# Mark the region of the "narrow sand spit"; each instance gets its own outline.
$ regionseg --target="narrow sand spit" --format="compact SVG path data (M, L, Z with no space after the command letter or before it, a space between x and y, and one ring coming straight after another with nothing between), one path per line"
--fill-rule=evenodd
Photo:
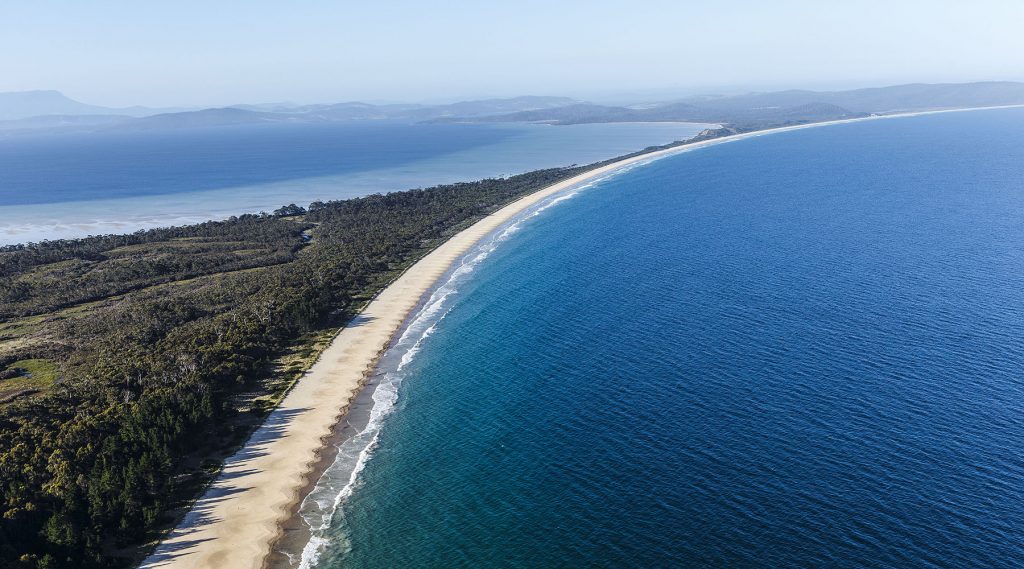
M702 147L777 132L840 123L925 113L908 113L757 131L695 143L621 160L537 191L510 204L459 233L420 260L383 291L359 315L339 333L317 361L240 451L226 461L223 471L187 515L141 566L146 568L261 569L294 505L302 498L301 493L323 445L357 393L364 379L411 312L453 263L467 253L474 244L532 206L570 188L621 168Z

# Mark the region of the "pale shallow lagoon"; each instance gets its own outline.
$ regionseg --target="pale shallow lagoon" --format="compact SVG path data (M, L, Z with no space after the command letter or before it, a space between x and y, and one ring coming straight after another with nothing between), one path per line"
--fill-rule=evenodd
M9 136L0 140L0 244L133 231L139 229L189 223L272 210L289 203L299 204L521 173L540 168L584 164L691 137L710 125L678 123L630 123L562 126L540 125L414 125L398 123L352 123L348 124L255 126L152 132Z

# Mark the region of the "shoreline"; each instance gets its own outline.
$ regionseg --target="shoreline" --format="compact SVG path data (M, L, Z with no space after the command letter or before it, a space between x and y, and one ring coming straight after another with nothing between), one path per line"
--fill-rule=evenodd
M611 162L517 199L459 232L417 261L382 291L355 318L340 331L318 359L238 452L225 461L223 470L182 520L142 563L141 567L260 569L265 566L307 491L316 484L318 466L327 461L325 451L334 437L343 436L349 412L377 370L379 360L442 277L480 241L544 200L606 175L662 158L705 147L774 133L862 121L974 110L1021 107L1013 106L934 110L873 116L764 129L683 144Z
M421 341L427 337L452 307L445 300L458 291L467 276L527 220L607 177L615 175L611 173L551 195L524 209L480 239L442 275L423 296L394 335L391 343L381 354L366 381L351 401L346 414L336 426L330 440L310 474L310 480L292 508L288 520L280 526L281 532L263 565L264 569L293 569L312 566L323 551L312 543L328 525L311 526L307 515L314 515L327 525L339 506L338 496L349 495L363 467L372 455L370 449L375 446L384 419L398 402L391 399L408 377L401 371L419 349ZM316 505L312 512L305 510L311 497ZM335 503L328 506L322 501L325 496L331 496ZM344 465L337 470L340 459ZM381 389L385 394L378 398Z
M251 213L270 212L286 204L342 200L374 194L498 177L573 163L586 164L623 154L651 144L662 144L686 138L709 126L703 123L675 123L587 125L555 130L540 125L517 124L485 126L485 131L499 133L479 138L473 133L476 127L456 127L450 134L436 133L429 125L405 124L393 134L402 138L389 147L381 142L375 154L386 154L393 148L407 152L405 138L441 136L459 146L452 152L429 152L382 160L356 157L352 164L332 171L298 169L282 179L259 177L240 181L230 173L211 182L211 174L189 175L165 191L129 192L125 195L101 197L80 194L65 188L53 203L12 203L0 205L0 246L24 244L46 240L85 238L90 235L119 234L171 226L196 224ZM360 134L345 123L335 123L340 140L357 140ZM247 152L232 152L226 159L233 164L252 159ZM116 156L98 156L101 168L110 169L117 165ZM83 183L100 184L111 174L88 175ZM159 136L148 136L139 143L145 145ZM55 187L62 189L68 183L58 180ZM299 133L313 132L305 128L304 124Z

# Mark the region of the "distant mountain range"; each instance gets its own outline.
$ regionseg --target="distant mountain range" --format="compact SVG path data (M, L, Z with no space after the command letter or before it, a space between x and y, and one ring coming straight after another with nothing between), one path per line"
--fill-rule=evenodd
M138 106L122 108L111 108L87 104L69 98L58 91L50 90L35 90L37 91L0 92L0 121L20 120L42 116L78 116L99 115L133 117L141 117L154 114L184 110L180 108L157 109Z
M524 111L478 117L465 117L459 120L474 122L547 122L557 124L570 124L604 122L620 122L677 121L727 123L739 127L754 128L771 125L832 120L895 112L1024 104L1024 83L1008 82L981 82L962 84L918 84L829 92L796 90L717 97L697 97L651 105L632 107L603 106L586 103L548 109Z
M487 115L558 108L577 103L574 99L562 97L523 96L514 98L478 100L436 105L393 104L389 105L375 105L357 102L350 102L327 105L237 105L230 108L261 112L266 112L326 120L363 120L384 119L422 121L443 118L477 117Z
M82 130L138 130L204 127L267 123L317 123L365 120L396 120L412 122L543 122L557 124L609 122L656 122L675 121L721 123L740 128L757 128L766 126L839 119L904 111L1024 104L1024 83L1006 82L983 82L959 84L913 84L888 87L826 92L795 90L726 96L706 96L634 106L606 106L563 97L528 96L504 99L490 99L435 105L400 104L378 105L357 102L311 105L280 103L235 106L197 110L153 109L144 107L110 108L86 104L73 100L56 91L36 91L0 93L0 131L23 131L43 129Z
M31 91L25 92L0 93L0 131L32 130L44 128L140 130L265 123L334 122L365 120L395 120L419 122L452 118L471 119L479 116L559 108L579 102L573 99L562 97L527 96L504 99L491 99L436 105L401 104L377 105L358 102L310 105L279 103L256 105L235 105L230 107L189 110L136 107L117 109L85 104L71 99L56 91Z

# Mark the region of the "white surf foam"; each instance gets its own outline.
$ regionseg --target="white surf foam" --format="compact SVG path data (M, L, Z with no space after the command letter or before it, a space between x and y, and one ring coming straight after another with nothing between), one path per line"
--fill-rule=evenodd
M345 553L349 547L348 537L342 532L330 532L332 526L344 513L341 507L358 487L360 477L376 446L384 420L394 409L398 401L399 388L408 375L407 369L421 349L426 339L430 337L451 309L460 286L471 273L504 242L521 229L525 223L549 209L574 197L582 191L632 167L622 169L569 189L546 200L524 212L477 245L450 271L446 280L436 288L411 319L399 339L382 357L382 362L392 362L394 369L378 369L380 379L372 395L372 406L366 426L357 434L339 443L337 458L327 469L300 507L299 514L310 529L311 537L303 549L299 563L300 569L312 569L328 546Z

